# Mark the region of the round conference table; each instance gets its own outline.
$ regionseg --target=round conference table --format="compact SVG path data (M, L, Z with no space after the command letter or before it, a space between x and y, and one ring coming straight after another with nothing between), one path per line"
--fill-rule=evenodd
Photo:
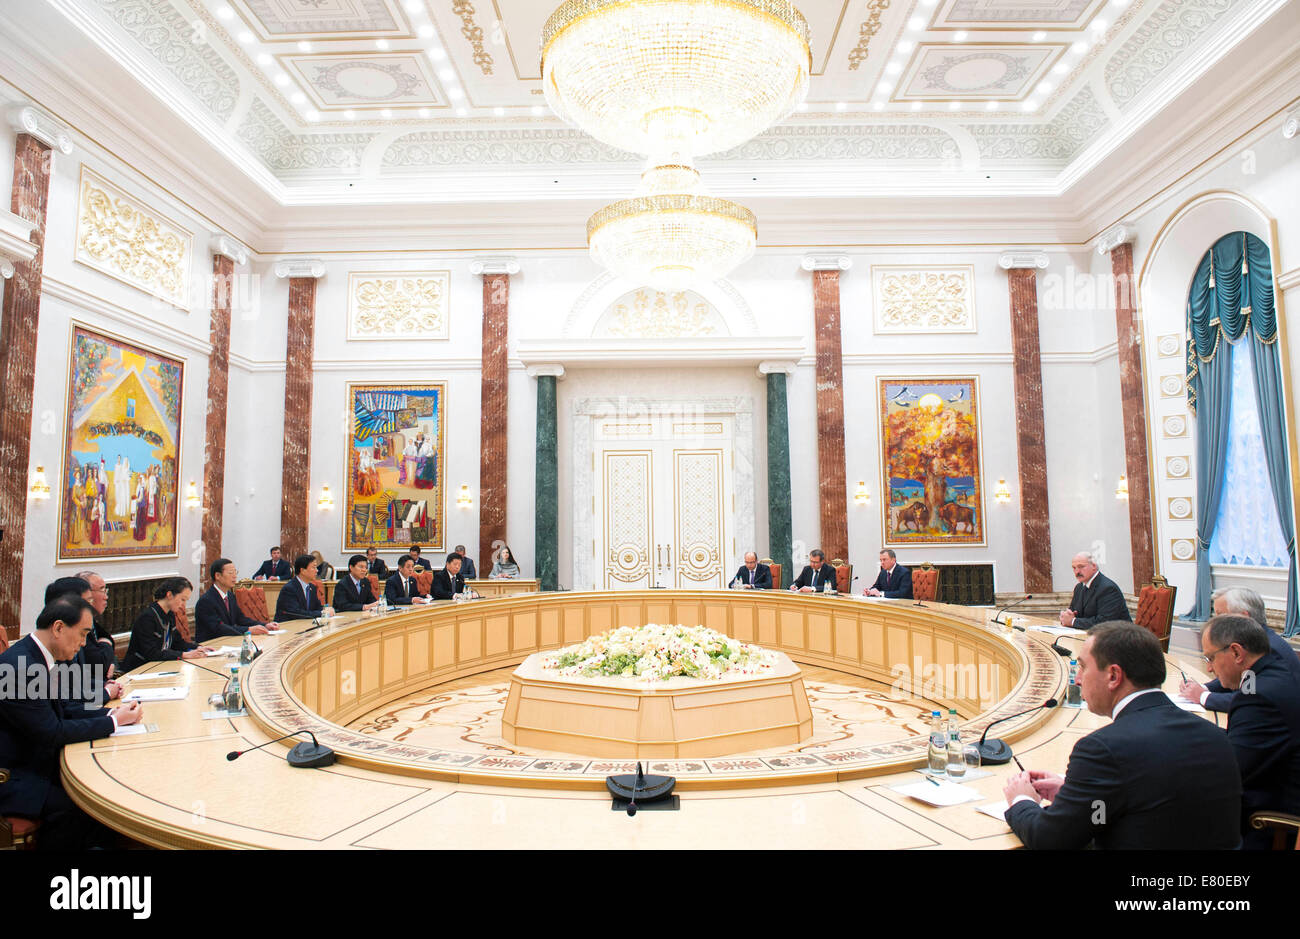
M566 645L614 627L650 623L700 624L781 652L822 674L841 672L895 691L915 715L917 704L958 710L963 742L974 742L990 722L1065 695L1066 661L1049 648L1054 637L1036 630L1007 632L990 622L990 608L802 595L779 591L648 591L541 593L419 606L386 615L345 614L317 628L298 620L279 635L255 637L264 654L243 671L248 716L205 719L209 695L224 688L223 659L151 663L131 673L130 690L183 685L186 698L144 704L145 733L67 746L60 762L66 789L89 814L142 843L168 848L684 848L1013 848L1020 844L1003 820L979 813L973 807L998 800L1015 763L986 767L990 774L964 783L981 798L965 804L934 808L892 788L921 781L928 739L922 734L875 743L825 741L779 753L702 757L685 750L652 769L676 776L681 809L628 816L611 810L603 777L631 765L569 754L531 754L504 747L423 746L361 733L348 724L412 694L518 664L534 652ZM1107 721L1085 710L1057 706L1000 723L992 735L1011 742L1025 767L1063 772L1074 742ZM226 755L307 727L339 757L330 768L294 769L284 759L295 738L227 760ZM1181 667L1169 659L1165 690L1176 693ZM234 645L229 637L208 645Z

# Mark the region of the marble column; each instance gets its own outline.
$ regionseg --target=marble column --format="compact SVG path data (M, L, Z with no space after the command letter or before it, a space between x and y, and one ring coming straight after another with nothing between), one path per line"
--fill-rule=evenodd
M814 308L814 325L816 344L816 394L815 403L817 427L820 528L819 546L825 553L827 560L842 559L848 561L846 464L844 434L844 416L839 278L840 272L849 268L850 259L842 256L808 256L803 259L802 268L813 273Z
M1052 592L1052 568L1041 371L1036 271L1048 267L1048 257L1040 252L1007 252L999 257L999 266L1008 271L1012 339L1024 584L1025 591L1036 593Z
M3 308L0 317L0 379L4 392L0 397L0 526L3 530L2 553L10 577L0 578L0 624L6 628L10 639L18 639L20 632L29 463L31 455L32 413L47 210L53 155L50 147L31 133L20 133L16 136L11 209L16 219L8 227L28 231L29 245L13 252L15 260L6 260L5 270L13 269L4 286ZM58 451L39 458L48 462L47 479L54 489L61 486L57 467ZM58 447L57 438L47 438L49 447ZM49 512L50 524L58 526L53 512Z
M482 314L480 471L479 492L479 554L476 565L481 577L487 577L491 569L493 554L497 547L508 542L507 520L508 496L508 364L507 360L510 276L519 272L519 264L512 258L480 258L471 263L471 272L483 277Z
M564 366L547 364L528 366L526 375L537 378L535 508L535 568L541 590L556 590L558 585L559 516L557 381L564 376Z
M287 326L280 539L284 557L290 560L310 551L309 530L311 495L311 448L315 302L317 281L325 272L324 262L308 259L278 261L274 269L277 277L289 279Z
M757 370L767 378L767 473L769 529L768 556L782 566L781 583L773 583L776 588L786 588L792 577L792 521L787 389L787 376L794 372L794 364L786 362L761 362Z
M1135 594L1145 584L1150 583L1155 570L1155 558L1143 370L1141 347L1141 329L1137 314L1136 282L1133 274L1132 231L1124 226L1117 226L1102 236L1098 244L1098 253L1109 253L1115 285L1115 305L1123 430L1124 434L1132 565Z
M210 319L210 352L209 357L203 476L203 511L201 531L204 558L200 575L204 586L210 584L208 565L221 556L224 501L224 477L231 312L234 293L234 257L218 253L213 256L213 298Z

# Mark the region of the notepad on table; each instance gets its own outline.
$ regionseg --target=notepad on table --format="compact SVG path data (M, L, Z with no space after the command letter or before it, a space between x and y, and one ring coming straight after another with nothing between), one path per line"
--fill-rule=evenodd
M911 797L935 806L951 806L980 799L980 794L960 785L944 782L935 783L930 781L917 782L891 787L892 791Z
M1085 630L1075 628L1056 625L1041 625L1029 624L1027 628L1055 635L1064 636L1082 636L1086 634Z
M1007 806L1005 800L1001 800L983 804L975 807L977 812L999 820L1005 822L1005 813Z
M134 690L124 697L123 701L157 702L162 701L182 700L188 696L189 690L187 686L171 686L162 688L147 688Z
M1182 698L1165 692L1170 701L1180 708L1195 713L1205 713L1206 709L1199 703Z
M158 724L153 724L138 723L118 728L110 737L120 737L144 734L158 731Z

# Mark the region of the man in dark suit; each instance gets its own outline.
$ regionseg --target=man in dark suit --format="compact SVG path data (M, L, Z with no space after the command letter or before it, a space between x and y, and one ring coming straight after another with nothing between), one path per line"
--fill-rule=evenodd
M1300 685L1300 656L1277 632L1268 626L1264 601L1256 591L1242 587L1220 588L1212 593L1213 615L1218 616L1232 614L1248 616L1264 628L1270 648L1276 652L1290 671L1294 680ZM1228 712L1232 699L1238 692L1224 689L1220 679L1214 678L1204 685L1185 679L1180 688L1180 695L1185 699L1199 703L1209 711Z
M453 551L447 555L444 569L434 572L431 590L432 598L444 600L454 599L455 595L465 591L465 578L461 575L462 556Z
M417 573L429 568L429 564L421 557L421 547L418 545L411 545L406 554L413 559L414 565L414 569Z
M809 556L809 563L789 588L793 591L805 593L823 592L827 583L831 584L830 589L836 589L836 570L830 565L825 563L824 552L820 549L814 549Z
M241 636L247 632L257 635L263 635L278 624L274 622L263 624L246 616L239 608L233 590L238 578L237 569L230 559L220 558L213 562L209 568L213 586L200 597L195 609L195 640L201 643L220 636Z
M1253 831L1247 822L1251 813L1266 810L1300 815L1300 689L1280 656L1270 648L1264 628L1247 616L1229 615L1212 617L1202 630L1201 643L1206 664L1225 688L1238 691L1230 701L1226 738L1235 754L1242 782L1241 827L1244 848L1262 850L1270 847L1271 835L1266 831Z
M1165 660L1158 641L1150 632L1129 622L1115 621L1093 627L1079 652L1079 685L1090 712L1112 718L1110 723L1074 743L1065 776L1033 770L1012 775L1003 787L1008 804L1005 819L1028 849L1080 849L1092 842L1101 849L1234 849L1240 842L1241 781L1232 752L1223 733L1209 721L1178 708L1161 689L1165 676ZM1045 810L1040 804L1044 798L1052 802Z
M86 570L77 573L77 577L82 578L90 585L91 593L86 599L91 603L94 617L94 627L82 653L87 663L92 665L102 665L110 678L118 671L112 632L103 622L103 617L107 607L109 596L108 586L103 577L96 572Z
M278 546L270 548L270 559L263 562L254 575L254 579L290 580L291 575L288 561L282 559L282 549Z
M371 610L379 604L373 594L367 571L368 562L364 555L352 555L349 560L348 571L336 584L333 602L335 610L340 613Z
M388 580L385 587L385 596L390 606L411 605L416 602L424 602L428 599L419 592L418 584L416 580L414 559L408 555L403 555L397 562L398 570Z
M75 806L61 785L58 760L64 745L105 738L118 728L140 721L143 707L137 702L113 708L89 708L69 713L66 709L67 700L81 697L77 690L65 686L77 683L68 668L93 628L93 607L79 596L63 595L47 605L37 619L35 630L0 654L0 671L14 678L13 692L0 696L0 765L12 771L9 782L0 786L0 814L43 821L38 846L49 849L78 850L91 846L107 846L109 835Z
M477 574L473 558L468 555L464 545L456 545L454 551L462 557L461 576L467 580L477 579Z
M381 583L387 580L390 573L384 561L378 557L376 548L372 546L367 549L365 558L367 565L365 573L375 575Z
M96 620L83 647L77 651L72 663L83 675L79 698L65 700L68 717L79 716L75 712L82 708L98 709L103 701L114 699L120 695L121 686L113 677L117 671L117 661L112 643L105 644L99 641L100 628ZM95 591L91 581L80 575L57 578L46 586L43 602L47 605L60 597L75 596L91 604L92 616L96 616ZM110 635L105 628L104 633Z
M297 556L294 563L295 578L282 587L277 599L275 615L277 622L295 619L313 619L321 614L323 607L314 582L317 578L318 564L314 557L308 554Z
M1132 621L1121 589L1113 581L1101 574L1093 556L1090 552L1081 552L1072 558L1072 568L1077 582L1069 609L1060 612L1060 622L1062 626L1087 629L1098 623L1116 621Z
M895 552L891 549L882 549L879 555L881 570L874 584L864 592L864 595L877 597L913 599L912 577L909 569L897 563Z
M761 589L772 589L771 572L769 566L759 563L755 552L747 552L744 556L744 563L738 570L730 585L739 585L744 588Z

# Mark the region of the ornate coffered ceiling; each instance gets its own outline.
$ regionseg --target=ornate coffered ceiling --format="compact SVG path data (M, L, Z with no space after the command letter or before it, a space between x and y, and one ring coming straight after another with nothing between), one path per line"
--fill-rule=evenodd
M605 147L560 122L544 105L537 41L556 0L47 0L50 5L273 196L286 204L446 200L450 181L501 179L503 198L549 198L563 178L585 173L595 189L608 174L611 191L623 191L639 169L636 158ZM1001 177L1023 194L1059 195L1287 2L1274 0L800 0L812 34L814 76L806 106L757 139L700 165L753 175L754 183L785 187L818 163L859 168L859 192L931 193L939 174L958 195L963 182ZM0 10L0 25L23 31L27 3Z

